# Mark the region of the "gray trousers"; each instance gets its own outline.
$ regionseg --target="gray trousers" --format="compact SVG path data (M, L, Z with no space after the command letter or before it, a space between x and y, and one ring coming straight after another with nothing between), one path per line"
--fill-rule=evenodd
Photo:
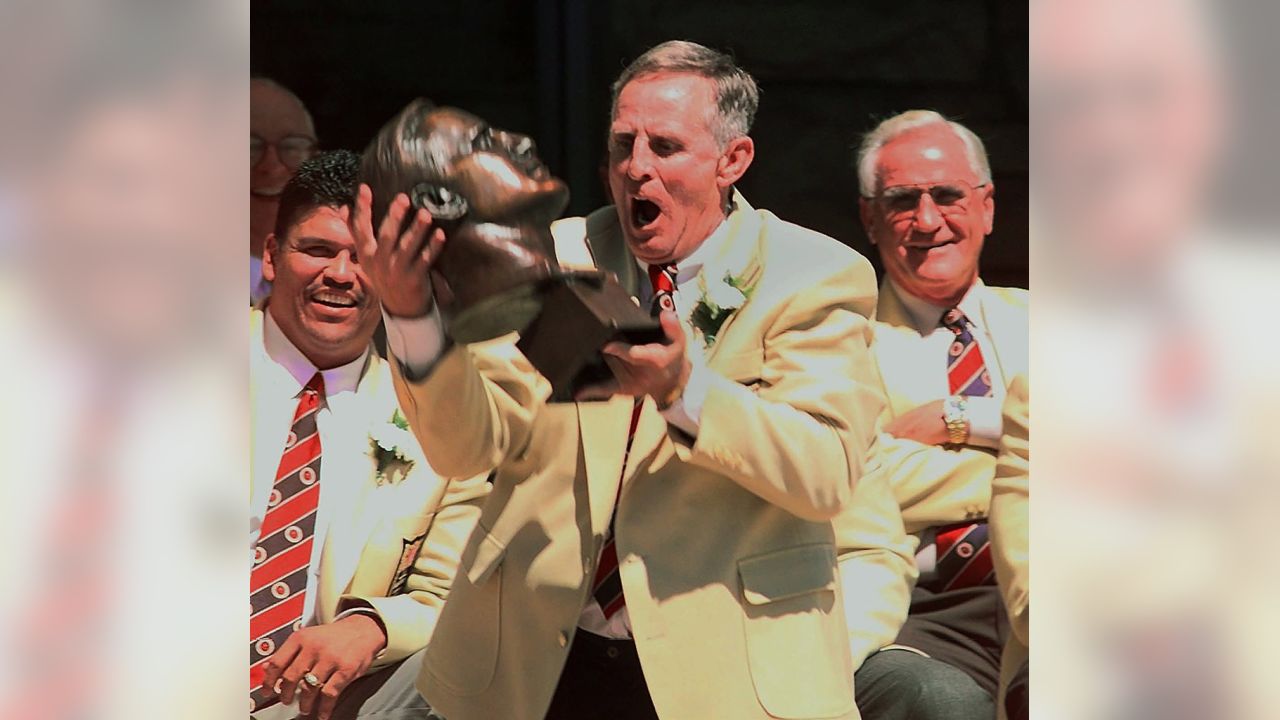
M422 662L422 650L403 661L368 674L352 683L340 696L333 716L334 720L439 720L439 716L432 713L428 705L415 686ZM293 720L300 717L296 704L289 706L276 705L254 714L255 720Z
M947 663L904 649L884 649L868 657L854 675L856 702L863 720L992 720L996 717L995 700L969 674Z

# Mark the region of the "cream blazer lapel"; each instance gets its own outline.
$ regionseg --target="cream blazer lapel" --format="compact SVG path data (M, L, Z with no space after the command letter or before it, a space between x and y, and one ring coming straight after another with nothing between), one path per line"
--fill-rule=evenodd
M760 264L762 223L761 217L735 189L732 198L734 210L727 219L729 226L726 241L720 253L707 261L700 273L708 285L723 282L726 275L740 279L747 285L752 284L764 270ZM705 358L710 369L718 369L716 361L720 348L725 346L724 339L742 311L741 307L727 318L717 334L717 340L706 352Z
M1028 372L1029 352L1027 312L1025 308L1017 307L1000 295L998 290L982 285L980 299L984 330L987 334L996 355L995 361L998 365L1001 376L1007 388L1016 376Z
M254 492L261 482L273 485L297 403L254 402L274 392L275 383L284 379L289 374L268 357L265 349L263 331L263 312L251 311L250 316L250 358L249 395L251 402L250 455L250 498L254 497Z
M574 403L584 455L587 486L593 535L602 536L609 525L622 476L627 432L633 401L630 397L617 396L607 401ZM611 206L597 211L585 218L571 218L553 224L558 263L567 268L605 270L616 275L621 285L634 297L638 293L640 275L637 263L627 250L618 227L616 210Z
M339 598L345 592L361 561L361 557L380 516L370 505L376 490L375 465L371 453L370 429L376 421L388 422L395 407L387 407L386 388L381 387L380 361L373 352L355 392L330 399L331 420L341 422L341 432L327 434L329 446L324 448L325 464L322 480L322 493L329 520L329 527L320 561L317 609L321 622L331 622Z
M923 357L917 346L923 329L915 327L909 313L898 297L892 283L885 280L881 285L872 345L883 390L888 400L886 409L892 418L934 399L912 391L919 385L911 379L932 372L940 372L942 358Z

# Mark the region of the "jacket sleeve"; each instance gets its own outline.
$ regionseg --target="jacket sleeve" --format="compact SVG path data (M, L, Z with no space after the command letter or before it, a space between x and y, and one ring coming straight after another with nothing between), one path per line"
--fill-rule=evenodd
M424 648L430 639L458 568L462 551L479 518L482 504L489 491L487 475L478 475L467 479L449 481L412 566L403 593L389 596L371 596L345 595L339 600L338 613L353 607L368 607L377 614L387 633L387 646L371 666L371 670L397 662Z
M990 513L990 525L993 559L997 577L1014 633L1024 645L1028 644L1029 626L1028 530L1029 484L1029 396L1026 376L1018 376L1012 384L1005 405L1004 432L993 485Z
M451 347L423 379L410 379L395 359L391 362L398 399L432 467L447 478L486 475L528 444L534 418L550 393L550 384L536 372L515 345L516 336L512 334L492 341Z
M867 472L855 488L850 502L833 523L838 549L838 559L850 645L855 669L871 654L895 640L908 614L910 594L918 575L910 543L904 530L900 513L884 476L873 469Z
M862 471L863 450L870 444L882 402L874 384L874 363L869 350L869 316L874 306L876 291L873 271L865 259L859 257L832 275L776 301L778 310L764 327L763 358L758 387L749 387L712 372L697 437L690 447L678 449L683 459L724 475L760 497L804 519L827 522L846 504Z

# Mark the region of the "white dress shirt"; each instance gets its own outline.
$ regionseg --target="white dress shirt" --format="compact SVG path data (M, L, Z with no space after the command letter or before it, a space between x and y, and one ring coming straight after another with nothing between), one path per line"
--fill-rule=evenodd
M316 367L287 339L270 313L266 311L263 322L265 352L273 362L264 365L264 376L255 381L256 393L251 399L254 424L252 469L257 473L270 473L273 481L302 389L317 371ZM327 502L326 488L350 479L326 475L326 469L339 465L325 454L328 449L343 447L345 443L334 441L338 436L356 432L367 433L364 415L354 411L354 396L368 358L368 349L359 357L340 367L321 371L326 394L315 416L321 444L320 490L303 615L304 624L314 624L319 566L326 535L334 513L332 502ZM250 555L258 540L273 482L254 482L254 492L250 502ZM345 417L353 418L356 422L342 422Z
M701 413L710 385L708 369L704 357L705 349L691 330L690 317L700 297L697 281L707 259L716 257L728 240L728 223L723 221L687 258L677 263L676 287L673 298L677 312L685 329L686 355L691 365L690 376L681 396L662 413L669 424L696 438L700 425ZM399 318L384 314L389 347L411 377L422 377L434 366L446 348L443 322L435 305L430 312L421 318ZM610 638L628 638L632 636L629 614L625 607L607 619L595 598L590 596L579 620L579 628ZM640 299L641 307L648 307L654 293L649 283L641 282ZM648 278L648 265L637 260L643 278Z
M1006 391L1006 383L997 360L996 348L988 329L984 324L983 300L989 292L980 279L970 289L956 307L966 316L991 378L993 397L967 397L967 412L970 423L970 445L998 448L1002 433L1002 406ZM955 333L941 325L942 316L949 308L934 305L909 294L894 283L893 287L916 328L921 331L919 350L921 357L934 357L938 359L937 372L923 373L909 380L929 397L945 398L950 396L946 361L948 349L955 339Z

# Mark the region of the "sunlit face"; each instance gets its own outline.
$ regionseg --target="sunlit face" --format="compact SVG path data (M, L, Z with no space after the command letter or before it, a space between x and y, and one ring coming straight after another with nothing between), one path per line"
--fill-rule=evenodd
M379 319L379 300L356 256L356 246L347 224L348 208L319 207L290 227L285 237L269 236L263 266L263 276L273 283L268 310L288 339L320 370L336 367L356 359L368 346Z
M992 186L981 182L970 164L963 141L946 125L936 124L914 129L892 139L881 148L877 160L877 190L875 198L861 200L862 219L872 243L876 243L887 274L905 292L938 305L949 305L959 301L977 278L979 257L985 237L992 229L994 207Z
M625 85L618 98L608 140L610 191L618 212L624 237L635 257L649 264L672 262L687 258L723 220L726 191L746 168L727 173L728 155L718 144L710 126L715 110L715 85L711 79L688 73L662 72L641 76Z

